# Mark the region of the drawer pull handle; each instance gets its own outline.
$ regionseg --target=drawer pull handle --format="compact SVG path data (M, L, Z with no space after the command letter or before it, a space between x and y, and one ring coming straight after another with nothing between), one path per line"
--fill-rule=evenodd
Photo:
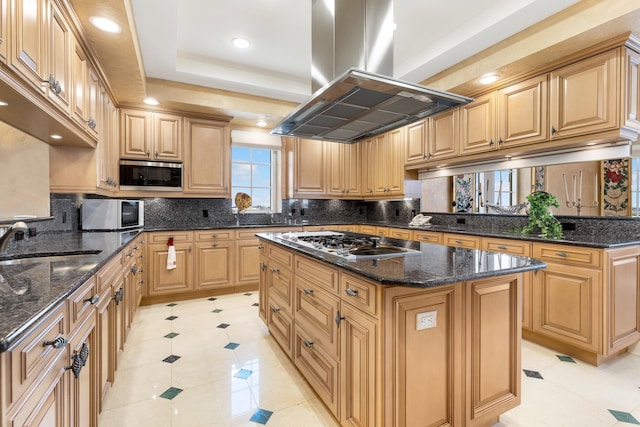
M265 249L264 248L264 246L262 245L258 245L258 249L261 250Z
M265 272L263 271L265 271L267 266L266 263L262 262L260 263L260 267L261 271Z
M45 341L42 346L51 346L56 349L59 349L65 346L67 342L67 339L62 336L55 338L55 340L51 341Z
M312 289L308 289L306 288L302 291L304 291L304 294L309 295L313 295L313 291Z
M276 313L280 312L281 309L279 308L272 307L272 312Z
M97 303L99 300L99 295L97 294L95 294L89 298L86 299L82 302L88 302L93 305Z
M135 275L135 273L136 275L138 271L138 267L135 263L134 265L131 269L131 273Z
M124 290L123 288L119 288L118 291L116 291L113 298L117 306L123 300L124 296Z
M83 343L79 351L74 353L72 356L73 360L72 365L65 367L65 371L71 369L74 375L74 378L77 379L79 378L81 370L84 367L89 356L89 348L87 343Z
M312 348L314 344L312 341L304 340L303 342L304 346L308 348Z
M351 297L356 297L358 295L358 291L357 290L349 289L351 288L346 288L345 291L346 294Z
M345 319L345 317L340 315L339 309L336 313L334 320L336 324L336 325L339 329L340 323L340 321Z
M273 268L272 271L274 273L279 273L280 270L277 268Z
M464 243L460 240L455 240L455 243L460 244Z
M506 246L502 245L496 247L499 249L502 250L507 250L508 248Z
M562 252L557 252L556 254L557 256L565 258L569 256L566 253Z
M212 238L216 238L219 236L216 234L212 234Z

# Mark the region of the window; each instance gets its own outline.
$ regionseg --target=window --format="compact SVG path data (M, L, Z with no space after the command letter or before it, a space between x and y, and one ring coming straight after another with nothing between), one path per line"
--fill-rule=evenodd
M261 147L234 145L232 149L232 196L233 210L238 209L235 205L235 196L239 191L250 195L252 199L252 205L246 212L280 212L280 204L277 181L279 151Z
M509 206L515 204L516 197L514 189L516 188L514 181L515 176L512 169L493 171L493 187L494 189L493 200L495 200L497 205L504 206Z

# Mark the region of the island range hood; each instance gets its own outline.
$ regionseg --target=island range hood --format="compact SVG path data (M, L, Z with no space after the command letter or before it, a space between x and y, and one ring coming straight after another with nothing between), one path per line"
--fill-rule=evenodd
M299 106L272 130L271 134L346 143L354 143L423 119L431 115L471 102L471 98L429 88L413 83L392 78L393 72L393 18L393 4L391 0L313 0L312 13L312 88L316 91L309 100Z

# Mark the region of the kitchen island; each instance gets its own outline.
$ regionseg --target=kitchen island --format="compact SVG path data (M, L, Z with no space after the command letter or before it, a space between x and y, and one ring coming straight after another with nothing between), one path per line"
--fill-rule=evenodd
M352 256L347 251L321 248L318 244L307 244L299 238L305 233L259 233L261 248L260 314L274 338L338 420L344 425L377 426L449 425L458 426L489 426L498 421L498 415L520 404L521 279L524 272L542 269L546 264L529 258L476 250L385 238L375 242L373 246L400 248L399 254ZM344 233L354 237L367 237L356 233Z

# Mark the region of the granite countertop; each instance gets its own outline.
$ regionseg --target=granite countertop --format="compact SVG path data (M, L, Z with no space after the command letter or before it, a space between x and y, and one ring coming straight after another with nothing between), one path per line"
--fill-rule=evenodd
M113 256L120 252L125 245L139 234L141 230L124 232L81 232L41 233L37 237L26 240L20 245L18 250L0 257L0 352L4 351L32 325L45 315L49 310L62 301L96 272ZM37 257L17 259L26 255L31 256L36 255L43 256L75 254L80 256L55 260Z
M281 238L282 233L258 233L259 237L299 253L358 274L381 284L426 288L458 282L541 269L547 267L543 262L530 258L477 250L458 248L441 245L386 238L381 238L380 243L421 251L420 253L389 258L367 258L356 260L349 260L344 257L309 248L292 241Z

